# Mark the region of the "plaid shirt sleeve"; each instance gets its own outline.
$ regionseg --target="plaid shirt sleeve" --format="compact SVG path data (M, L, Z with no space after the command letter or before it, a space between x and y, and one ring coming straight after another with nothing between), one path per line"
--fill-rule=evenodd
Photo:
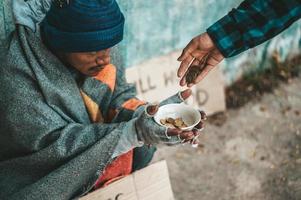
M221 19L207 29L207 32L210 36L218 48L225 57L231 57L260 44L270 39L290 26L290 25L301 17L301 0L246 0L236 9L234 9Z

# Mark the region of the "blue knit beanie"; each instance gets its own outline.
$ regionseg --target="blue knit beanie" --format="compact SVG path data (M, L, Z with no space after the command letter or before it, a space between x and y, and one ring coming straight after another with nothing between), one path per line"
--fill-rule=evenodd
M112 47L118 43L123 39L124 17L116 1L114 0L69 0L68 5L60 6L54 3L52 5L41 25L41 27L43 38L50 49L62 52L89 52L103 50Z

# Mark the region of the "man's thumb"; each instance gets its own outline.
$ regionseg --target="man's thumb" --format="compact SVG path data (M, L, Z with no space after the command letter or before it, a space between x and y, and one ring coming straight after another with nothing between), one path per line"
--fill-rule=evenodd
M146 111L148 115L155 115L158 110L159 106L157 105L151 105L147 107Z

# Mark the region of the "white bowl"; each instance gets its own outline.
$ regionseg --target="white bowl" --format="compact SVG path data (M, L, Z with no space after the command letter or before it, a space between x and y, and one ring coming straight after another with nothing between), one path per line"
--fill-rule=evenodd
M177 119L175 118L180 118L184 121L187 126L188 127L182 128L180 129L183 130L187 130L185 131L192 130L201 120L201 116L200 112L196 109L190 106L186 105L182 103L183 104L169 104L159 107L158 112L155 114L154 119L159 125L164 126L160 121L161 119L172 118Z

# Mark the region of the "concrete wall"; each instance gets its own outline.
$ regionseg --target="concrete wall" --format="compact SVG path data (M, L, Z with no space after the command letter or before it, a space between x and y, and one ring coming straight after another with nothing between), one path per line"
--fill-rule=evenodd
M182 49L192 38L200 33L205 31L207 27L224 15L232 8L238 6L241 0L167 0L153 0L149 1L137 0L117 0L126 17L126 24L124 41L118 47L114 54L115 62L129 68L152 58L168 54ZM278 37L266 43L255 49L249 51L234 58L228 59L222 67L223 72L225 75L227 84L229 84L239 77L243 73L253 70L261 69L266 63L270 53L276 49L280 52L283 59L298 52L300 45L300 31L301 23L298 22ZM0 0L0 47L4 46L3 40L10 33L13 28L12 18L9 4L11 0Z

